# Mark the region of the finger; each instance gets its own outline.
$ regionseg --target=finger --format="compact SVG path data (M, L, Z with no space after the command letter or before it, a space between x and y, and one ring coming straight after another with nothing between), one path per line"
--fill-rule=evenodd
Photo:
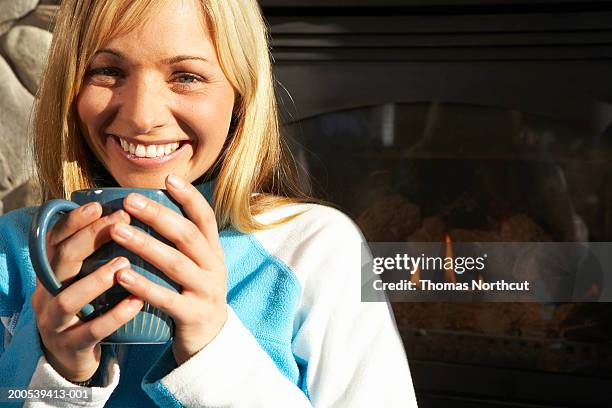
M102 210L101 205L96 202L92 202L68 213L67 215L63 217L51 228L47 234L47 245L54 246L58 244L62 241L100 217Z
M51 301L52 307L49 317L52 321L53 326L57 328L57 331L62 331L73 321L75 316L81 309L85 305L92 301L115 284L115 272L121 269L129 267L130 263L125 257L118 257L100 267L95 271L80 279L73 283L65 289Z
M154 238L150 235L145 233L139 229L123 223L119 223L111 226L111 238L116 242L125 248L141 257L161 271L163 271L170 279L183 286L192 289L196 289L201 288L201 283L204 277L198 267L193 261L176 249Z
M120 302L113 308L102 315L82 325L70 330L67 334L73 343L79 345L83 348L96 344L107 337L133 318L142 309L144 302L140 299L130 296Z
M206 267L206 256L210 251L205 250L209 246L204 236L195 224L186 218L155 201L136 193L131 193L126 198L124 203L127 210L137 218L154 229L160 234L175 244L178 249L202 268Z
M195 186L178 176L174 175L169 175L166 179L166 183L168 190L175 200L180 203L188 217L199 229L213 248L215 248L217 254L223 259L223 252L219 237L218 227L214 211L202 193L197 190Z
M165 312L179 322L185 319L184 313L189 313L189 310L182 306L183 302L180 294L169 289L156 284L145 277L129 269L122 269L117 274L117 279L118 283L131 293Z
M36 283L35 290L32 296L30 301L32 306L32 310L37 314L42 313L43 309L43 305L46 304L46 300L51 296L47 290L44 287L37 276L36 279Z
M58 280L63 281L76 275L81 268L83 260L92 254L104 244L110 240L109 227L118 222L130 222L129 214L122 210L118 210L108 216L102 217L79 231L69 238L65 240L56 247L56 253L51 263L53 269L56 273Z

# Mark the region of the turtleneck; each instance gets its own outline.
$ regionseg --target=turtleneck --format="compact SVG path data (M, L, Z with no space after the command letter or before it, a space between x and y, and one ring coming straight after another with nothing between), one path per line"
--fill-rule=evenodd
M193 184L196 188L207 200L211 205L212 203L212 199L215 186L216 182L216 177L215 179L209 180L205 182L194 184L196 183Z

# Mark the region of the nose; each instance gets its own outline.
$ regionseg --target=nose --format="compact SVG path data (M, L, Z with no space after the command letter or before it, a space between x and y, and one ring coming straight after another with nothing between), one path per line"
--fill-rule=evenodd
M122 135L129 136L140 135L150 133L156 129L165 127L169 121L170 113L164 97L164 93L165 87L156 79L154 75L143 75L137 77L131 78L123 87L121 94L119 96L119 107L115 119L113 128L117 128Z

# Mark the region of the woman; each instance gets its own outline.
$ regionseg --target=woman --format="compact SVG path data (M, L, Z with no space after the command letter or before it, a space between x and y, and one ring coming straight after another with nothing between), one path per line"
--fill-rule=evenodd
M179 216L134 193L126 198L123 210L102 218L99 204L91 204L73 212L57 223L47 237L47 252L56 275L68 286L56 297L51 296L37 281L28 256L26 234L34 209L22 209L0 217L0 315L5 329L0 358L0 385L15 388L87 387L93 394L86 406L132 407L149 406L403 406L416 406L406 359L387 303L360 303L361 233L344 214L299 195L281 148L264 22L255 1L67 0L61 6L47 68L39 95L35 124L34 147L44 198L67 197L75 190L98 186L165 188L183 207L188 217ZM144 300L162 309L174 319L176 327L172 343L162 346L100 346L99 342L138 313ZM84 259L110 239L150 261L184 288L175 295L131 271L125 259L117 258L86 277L72 282ZM107 313L86 323L76 316L81 307L117 282L133 294ZM146 236L129 226L132 216L140 219L176 245L176 249ZM67 398L46 402L54 406L78 406Z

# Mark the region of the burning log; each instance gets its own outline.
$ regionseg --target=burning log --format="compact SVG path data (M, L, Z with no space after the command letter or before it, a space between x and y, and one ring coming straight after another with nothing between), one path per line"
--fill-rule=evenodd
M501 241L500 235L493 231L480 230L476 229L454 229L450 231L450 236L453 242L497 242Z
M433 216L424 219L421 227L412 234L403 238L409 242L441 242L444 237L445 228L445 224L441 217L437 216Z
M514 215L505 220L501 221L499 227L500 240L503 242L547 242L552 241L551 237L547 234L544 231L533 219L523 214L517 214L519 215Z
M373 242L400 242L415 231L418 227L420 223L420 208L413 204L401 194L392 194L381 198L368 208L357 218L356 223L358 224L367 240Z

